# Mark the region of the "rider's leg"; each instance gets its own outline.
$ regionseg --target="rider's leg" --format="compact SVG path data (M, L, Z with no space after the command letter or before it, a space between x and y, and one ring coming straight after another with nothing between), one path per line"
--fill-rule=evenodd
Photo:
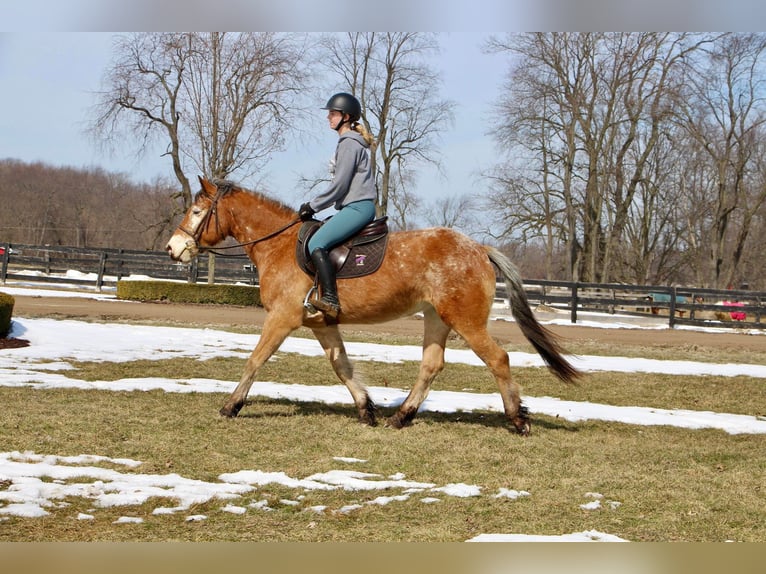
M316 248L330 249L351 237L374 219L375 213L375 205L373 200L363 200L346 205L339 211L325 222L311 238L308 244L308 250L311 254Z
M321 289L321 299L315 303L316 307L333 317L337 316L340 310L336 284L336 271L328 256L329 250L352 236L375 218L375 206L373 200L363 200L346 205L336 214L324 223L320 229L313 235L308 244L308 249L316 269Z
M330 260L329 255L326 249L320 247L315 249L311 253L311 259L315 268L321 292L321 298L312 303L316 308L324 312L328 317L336 318L340 311L340 303L337 295L336 274L334 263Z

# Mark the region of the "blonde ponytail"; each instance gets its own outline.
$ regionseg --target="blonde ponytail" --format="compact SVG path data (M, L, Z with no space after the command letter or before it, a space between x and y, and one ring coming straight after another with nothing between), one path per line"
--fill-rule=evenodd
M372 147L375 142L375 138L366 128L363 124L356 122L352 125L352 129L353 129L361 135L368 145Z

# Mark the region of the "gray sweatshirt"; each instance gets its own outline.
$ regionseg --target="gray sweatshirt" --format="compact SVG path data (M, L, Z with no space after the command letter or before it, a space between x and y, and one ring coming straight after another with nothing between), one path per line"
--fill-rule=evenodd
M309 202L312 209L318 212L334 204L335 208L339 210L344 206L356 201L376 199L376 191L371 166L369 151L369 146L361 135L353 129L340 135L334 158L330 163L331 181L327 189L318 195Z

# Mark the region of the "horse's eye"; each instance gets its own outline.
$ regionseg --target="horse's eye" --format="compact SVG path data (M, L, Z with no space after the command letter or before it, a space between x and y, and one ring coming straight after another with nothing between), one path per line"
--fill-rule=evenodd
M195 208L192 210L192 214L195 215L199 215L201 214L203 210L199 208Z

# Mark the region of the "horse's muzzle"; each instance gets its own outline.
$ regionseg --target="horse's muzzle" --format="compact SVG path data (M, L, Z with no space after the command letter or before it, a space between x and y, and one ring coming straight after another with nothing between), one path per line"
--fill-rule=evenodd
M183 263L189 263L198 253L198 248L194 240L186 238L185 236L179 238L178 234L174 234L168 242L166 248L171 259L175 261L179 261Z

